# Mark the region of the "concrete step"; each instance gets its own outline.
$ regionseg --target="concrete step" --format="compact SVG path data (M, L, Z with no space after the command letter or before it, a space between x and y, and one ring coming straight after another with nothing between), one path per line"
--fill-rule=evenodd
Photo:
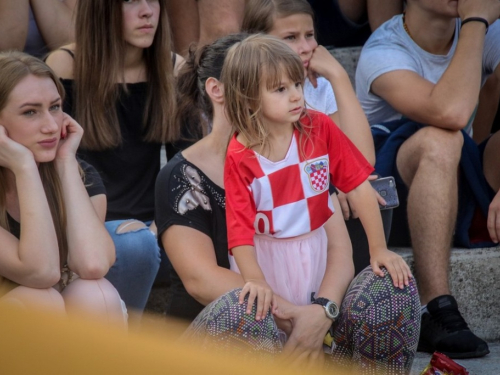
M457 300L461 312L472 330L480 337L488 341L500 341L500 245L499 247L478 249L466 249L454 248L451 253L450 270L449 278L451 291ZM401 254L409 264L413 267L413 256L410 248L395 248L394 250ZM418 274L416 277L418 283Z
M337 61L341 64L348 74L354 88L356 66L358 62L361 50L361 47L352 47L338 48L326 47L331 54L337 59Z

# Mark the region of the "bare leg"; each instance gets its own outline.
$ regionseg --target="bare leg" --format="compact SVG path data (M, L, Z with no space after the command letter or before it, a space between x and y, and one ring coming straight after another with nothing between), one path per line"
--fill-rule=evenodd
M409 188L407 207L408 219L415 261L416 275L419 282L419 288L422 305L440 295L449 294L448 274L450 250L458 203L457 174L463 140L461 133L444 130L432 127L427 127L420 130L403 144L398 153L397 160L397 168L404 182Z
M166 3L170 23L172 31L172 36L175 52L181 55L185 56L191 43L197 43L199 38L199 27L198 6L196 0L168 0Z
M63 315L65 312L64 300L59 292L52 288L44 289L38 289L21 286L19 286L4 295L0 300L0 304L7 304L29 310L35 310L33 309L55 312Z
M240 31L243 18L245 0L198 0L198 11L200 15L200 34L199 45L203 45L208 44L223 36Z
M92 280L77 279L67 286L62 293L68 314L85 314L90 317L94 317L99 319L106 324L122 327L126 327L126 317L123 312L120 297L116 289L112 286L110 282L104 279Z

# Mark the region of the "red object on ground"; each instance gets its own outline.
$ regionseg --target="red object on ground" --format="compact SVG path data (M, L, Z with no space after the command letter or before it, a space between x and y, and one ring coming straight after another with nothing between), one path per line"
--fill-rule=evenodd
M457 363L445 355L439 352L434 352L434 353L429 364L423 371L420 375L469 375L468 371L462 366Z

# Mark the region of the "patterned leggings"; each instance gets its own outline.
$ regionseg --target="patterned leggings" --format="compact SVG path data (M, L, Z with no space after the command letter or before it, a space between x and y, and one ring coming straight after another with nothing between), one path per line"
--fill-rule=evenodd
M371 267L366 267L351 283L342 303L339 317L333 326L334 340L337 346L331 356L332 361L338 364L350 363L356 366L356 373L369 374L383 373L388 374L409 374L419 338L420 320L420 304L415 280L411 279L410 286L402 290L394 287L389 274L382 278L377 276L372 272ZM235 348L244 349L237 353L246 356L258 355L273 356L282 350L284 334L278 329L270 313L261 321L254 320L255 312L249 315L245 314L246 304L239 305L238 300L240 288L227 293L207 306L193 322L184 335L189 341L196 340L196 345L224 352Z

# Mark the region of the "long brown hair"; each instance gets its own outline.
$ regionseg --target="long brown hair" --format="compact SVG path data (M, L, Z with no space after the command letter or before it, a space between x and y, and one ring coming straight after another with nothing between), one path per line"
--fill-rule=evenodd
M220 80L223 65L226 54L230 47L249 36L245 33L239 33L225 36L218 39L212 43L198 48L191 48L185 62L179 72L177 83L177 105L176 122L177 126L183 129L186 136L193 138L200 138L208 133L209 123L213 117L213 108L212 103L205 89L205 84L208 78L212 77Z
M242 26L242 30L249 33L269 33L272 29L276 18L282 18L297 14L308 14L314 21L314 12L307 0L246 0L244 15Z
M247 142L246 147L251 148L258 146L261 154L268 151L269 143L268 137L269 133L262 119L261 91L264 87L270 90L277 88L284 73L293 82L299 82L304 83L305 77L303 65L299 57L290 47L280 40L272 36L261 34L255 34L236 44L228 51L222 71L221 80L224 85L224 96L227 116L235 131L243 136ZM306 130L300 121L296 121L293 125L302 134L307 134Z
M100 0L78 0L76 22L76 43L74 76L75 80L75 92L76 118L85 130L81 145L84 149L95 150L103 150L119 146L122 139L115 106L118 99L118 82L124 82L124 63L126 43L123 36L122 6L123 0L104 1ZM168 142L176 140L179 136L179 129L173 125L175 109L175 94L170 32L165 0L159 0L160 6L159 24L152 45L144 51L144 58L147 71L148 90L143 118L143 128L144 140L150 142ZM122 84L126 91L126 83Z
M21 80L30 75L49 78L53 81L62 100L64 99L64 89L55 73L42 61L34 57L24 53L18 52L4 52L0 54L0 112L4 109L8 102L9 96L12 91ZM58 173L56 171L54 162L39 163L39 171L41 179L47 199L50 208L58 242L61 266L67 261L68 248L66 230L66 213L62 189ZM5 168L0 167L0 226L9 231L9 226L6 207L6 196L7 184Z

